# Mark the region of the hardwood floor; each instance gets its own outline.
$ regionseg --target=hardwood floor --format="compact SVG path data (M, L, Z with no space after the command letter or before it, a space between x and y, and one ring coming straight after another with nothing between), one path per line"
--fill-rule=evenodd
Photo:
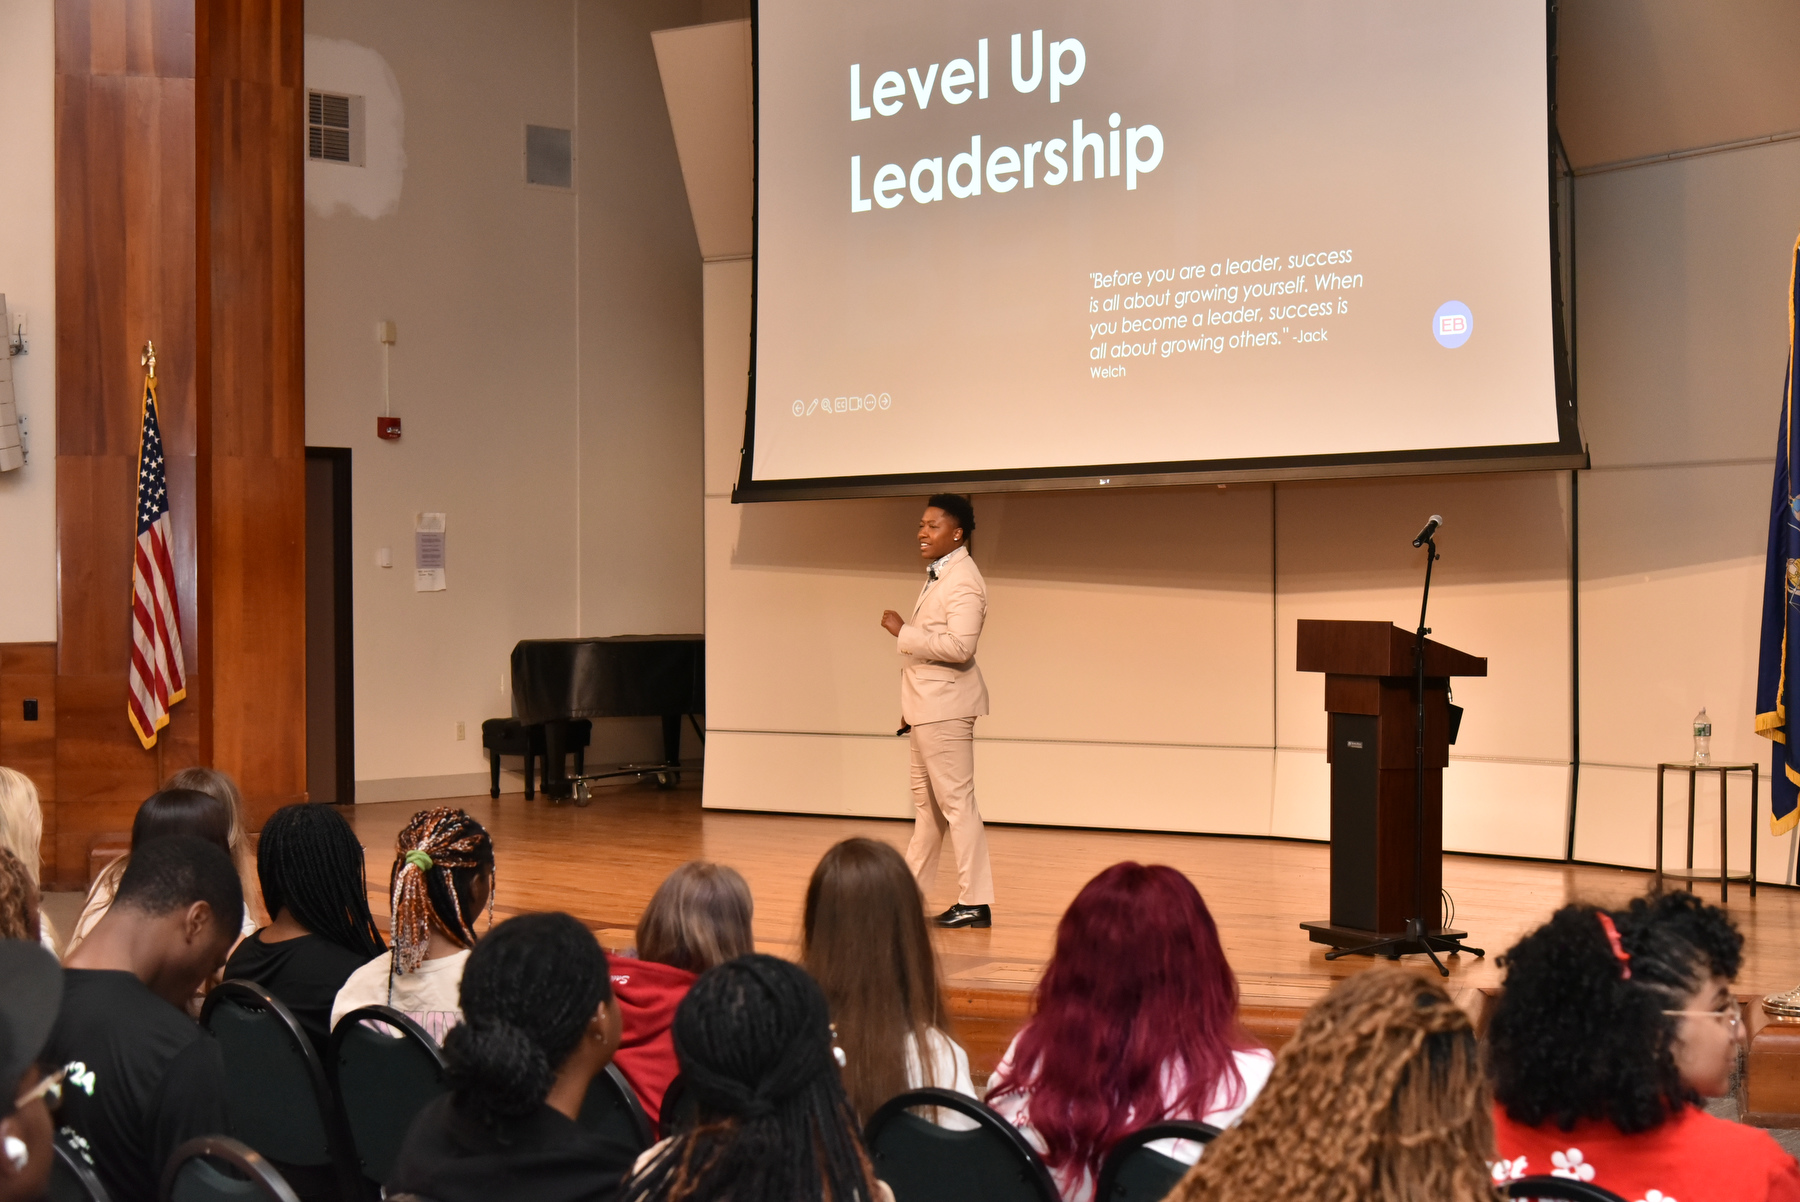
M935 932L949 995L971 1053L982 1069L990 1067L1028 1011L1030 991L1053 949L1056 922L1083 883L1110 864L1129 859L1173 865L1190 876L1211 908L1241 985L1246 1023L1269 1043L1280 1043L1304 1010L1340 979L1371 966L1367 957L1328 962L1297 924L1327 916L1328 849L1324 844L1199 835L991 826L989 840L998 894L993 929ZM817 859L836 841L859 834L905 848L910 822L702 810L697 787L660 793L645 785L600 791L586 810L508 794L497 801L481 796L440 802L363 804L346 810L367 849L371 905L384 918L394 836L412 814L429 805L461 806L488 827L497 845L497 915L552 909L566 910L591 927L609 950L630 946L637 917L664 874L689 859L707 857L742 871L755 896L758 948L780 955L796 953L804 888ZM1478 1013L1481 990L1501 983L1496 957L1556 908L1573 899L1618 904L1650 887L1654 875L1636 870L1447 854L1443 879L1456 904L1456 923L1488 956L1452 958L1448 986L1465 1006ZM1753 901L1743 885L1732 885L1729 910L1747 939L1739 993L1772 993L1800 983L1800 890L1763 884ZM954 869L948 858L928 900L934 911L954 901ZM1423 956L1403 961L1414 971L1432 971ZM1698 891L1716 902L1717 884Z

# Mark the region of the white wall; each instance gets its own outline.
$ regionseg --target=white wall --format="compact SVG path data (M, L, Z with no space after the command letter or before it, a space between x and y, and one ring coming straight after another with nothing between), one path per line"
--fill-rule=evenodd
M310 163L307 241L308 444L352 447L358 800L447 797L486 788L479 722L511 713L506 678L511 648L520 638L699 629L699 266L654 71L649 30L698 16L699 5L527 0L521 3L313 0L307 10L308 86L375 91L391 71L404 135L366 170L399 183L398 203L367 201L368 188L321 187L321 175L365 169ZM527 122L576 130L576 189L553 190L524 183L522 145ZM412 519L421 510L448 514L448 590L413 591ZM592 759L636 758L661 745L656 721L600 723ZM392 353L392 410L404 420L402 440L377 440L382 361L374 323L395 320L400 338ZM391 548L393 569L376 567L378 547Z
M1750 733L1771 454L1786 342L1784 291L1800 196L1800 144L1789 143L1582 179L1578 190L1581 387L1593 472L1357 481L1109 494L1016 494L979 497L976 553L990 582L991 610L980 656L995 708L977 727L981 803L990 820L1317 837L1328 835L1322 679L1293 671L1295 619L1326 616L1414 623L1422 564L1409 539L1426 513L1447 515L1430 619L1436 638L1490 659L1490 677L1455 685L1467 715L1444 782L1447 848L1560 859L1568 841L1573 723L1571 525L1580 506L1582 759L1576 849L1578 858L1648 865L1653 837L1654 763L1689 753L1688 722L1702 703L1715 719L1714 758L1765 760L1765 744ZM707 556L710 740L705 803L719 807L903 816L909 813L892 644L874 619L912 598L919 572L908 542L918 500L732 505L748 349L749 265L707 265ZM1788 870L1793 838L1767 838L1765 789L1759 872L1773 880ZM1698 863L1717 866L1717 823L1700 814ZM1734 866L1747 862L1745 801L1733 817Z
M29 353L12 359L17 410L27 426L27 465L0 478L0 642L53 641L57 638L56 562L55 558L54 63L53 0L0 0L0 147L4 147L5 165L0 171L0 289L10 309L27 313Z

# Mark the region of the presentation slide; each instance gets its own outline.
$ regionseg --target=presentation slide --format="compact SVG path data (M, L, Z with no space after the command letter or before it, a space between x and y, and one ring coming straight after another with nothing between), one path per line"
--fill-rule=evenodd
M1540 446L1559 442L1552 317L1545 5L1524 0L1125 0L1102 4L927 0L892 5L834 0L760 0L757 32L758 196L752 451L743 483L1066 472L1067 468L1278 460Z

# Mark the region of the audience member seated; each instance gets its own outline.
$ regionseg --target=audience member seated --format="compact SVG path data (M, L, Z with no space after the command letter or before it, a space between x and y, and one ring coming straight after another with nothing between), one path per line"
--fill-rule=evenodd
M1237 1016L1238 989L1209 911L1194 885L1174 868L1125 862L1107 869L1083 887L1059 923L1054 954L1036 991L1036 1015L1015 1038L993 1075L987 1100L1043 1154L1066 1202L1090 1202L1102 1160L1118 1140L1135 1130L1165 1119L1198 1120L1223 1129L1236 1121L1267 1080L1274 1058L1240 1027ZM1200 1144L1182 1141L1153 1144L1154 1149L1191 1164L1200 1156Z
M217 1044L186 1012L184 1006L210 974L221 967L242 925L242 887L228 853L207 838L177 834L135 843L111 907L66 961L60 1012L44 1053L45 1062L68 1069L58 1121L84 1140L100 1178L115 1202L154 1202L161 1172L174 1149L188 1139L226 1131L224 1064Z
M443 1202L570 1202L612 1199L638 1148L580 1126L575 1122L591 1080L605 1069L620 1041L621 1024L608 979L607 958L587 929L567 914L549 913L514 917L494 927L469 956L461 981L462 1021L444 1040L450 1093L430 1104L415 1120L394 1171L390 1189Z
M0 1202L34 1202L45 1195L53 1159L51 1106L60 1093L62 1074L45 1074L39 1065L40 1055L56 1017L62 989L60 969L53 955L33 941L7 940L0 943L0 1019L0 1163Z
M743 877L732 868L706 861L692 861L676 869L660 885L637 923L635 957L612 957L612 984L623 1018L623 1039L614 1060L633 1087L653 1124L659 1122L662 1099L677 1070L670 1029L677 1007L698 975L718 964L753 951L751 894Z
M924 919L925 902L902 855L886 843L854 837L829 849L812 874L805 898L801 963L824 990L840 1046L846 1055L843 1076L846 1092L863 1123L886 1100L911 1088L936 1085L976 1097L966 1052L949 1036L949 1013L938 984L937 962ZM944 1126L972 1127L974 1122L952 1112L939 1112L936 1120Z
M40 937L39 897L34 883L21 860L7 848L0 846L0 939L38 941Z
M24 866L35 891L41 888L41 846L43 821L38 792L29 777L13 769L0 766L0 846L12 852ZM60 941L47 916L39 914L40 941L52 953L60 953Z
M197 766L175 772L164 784L165 788L191 789L211 796L225 803L229 811L228 849L244 891L246 914L246 935L267 915L260 915L255 857L242 793L232 776L212 768Z
M240 888L248 891L251 880L238 863L238 849L232 846L232 834L242 826L234 817L233 801L238 792L225 775L199 769L177 774L171 781L181 778L200 779L193 774L204 772L214 788L205 790L171 783L147 799L137 810L131 834L131 845L134 849L145 841L171 834L192 834L212 841L230 855L239 874ZM63 949L65 958L79 946L110 906L130 858L130 851L105 866L90 886L84 907ZM256 929L254 919L247 903L241 934L248 935Z
M1489 1098L1471 1022L1436 980L1381 965L1342 982L1308 1011L1293 1039L1283 1049L1266 1084L1237 1125L1219 1136L1166 1202L1271 1202L1289 1199L1330 1202L1496 1202L1486 1165L1494 1143Z
M332 1004L351 973L387 949L368 907L363 850L352 828L338 812L327 805L295 804L278 809L265 823L256 847L258 875L264 903L274 914L272 922L241 942L227 961L225 977L259 983L290 1009L324 1058L327 1052Z
M1723 911L1685 892L1633 900L1627 909L1608 911L1585 905L1567 905L1507 952L1505 986L1488 1027L1488 1053L1496 1104L1497 1180L1569 1172L1630 1199L1651 1198L1748 1202L1800 1200L1800 1169L1766 1132L1711 1116L1700 1107L1703 1097L1725 1095L1747 1032L1729 986L1740 967L1743 938Z
M701 974L677 1011L673 1033L684 1084L696 1098L700 1120L694 1129L664 1140L643 1154L619 1196L625 1202L791 1202L801 1199L894 1201L889 1187L875 1179L834 1058L829 1013L823 993L802 968L774 957L751 953Z
M494 877L493 845L487 831L463 810L436 807L419 813L399 832L391 879L391 948L353 971L337 994L331 1013L332 1027L349 1011L368 1005L386 1004L404 1012L441 1043L449 1029L461 1020L458 992L464 967L477 940L475 921L484 909L491 911Z

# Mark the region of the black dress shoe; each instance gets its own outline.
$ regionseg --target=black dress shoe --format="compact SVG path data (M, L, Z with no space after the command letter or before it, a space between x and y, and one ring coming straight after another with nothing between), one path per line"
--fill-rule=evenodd
M960 928L964 927L989 928L992 924L990 907L986 905L969 905L957 904L952 906L933 920L937 926L945 928Z

